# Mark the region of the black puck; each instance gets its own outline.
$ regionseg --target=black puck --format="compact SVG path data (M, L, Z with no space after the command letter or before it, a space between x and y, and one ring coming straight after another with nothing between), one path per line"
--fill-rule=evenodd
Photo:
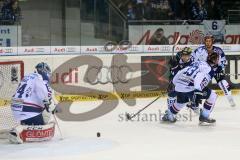
M100 137L101 136L100 132L97 132L97 137Z

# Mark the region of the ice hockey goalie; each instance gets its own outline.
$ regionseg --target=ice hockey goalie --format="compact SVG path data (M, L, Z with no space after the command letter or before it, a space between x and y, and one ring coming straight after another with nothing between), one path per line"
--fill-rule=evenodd
M11 143L20 144L26 142L36 142L50 140L54 136L55 128L55 123L50 121L51 116L55 110L55 106L52 100L52 90L49 85L51 72L50 68L46 63L42 62L37 64L35 68L37 68L35 72L24 76L19 85L15 93L12 98L11 107L14 118L21 124L15 127L10 130L8 138Z

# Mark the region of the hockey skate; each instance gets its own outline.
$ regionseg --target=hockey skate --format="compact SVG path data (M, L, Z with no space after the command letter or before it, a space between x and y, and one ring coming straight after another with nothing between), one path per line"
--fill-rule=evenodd
M161 122L171 123L175 123L177 120L172 113L168 110L166 110L164 115L161 120L163 121Z
M204 126L215 125L216 121L217 120L208 117L204 117L202 113L202 108L200 111L199 121L199 125Z

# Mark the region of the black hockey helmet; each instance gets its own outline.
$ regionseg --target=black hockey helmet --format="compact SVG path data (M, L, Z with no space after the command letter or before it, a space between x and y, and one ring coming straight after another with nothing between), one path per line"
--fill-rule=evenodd
M189 47L184 47L184 48L181 52L181 56L184 55L190 55L192 53L192 49Z

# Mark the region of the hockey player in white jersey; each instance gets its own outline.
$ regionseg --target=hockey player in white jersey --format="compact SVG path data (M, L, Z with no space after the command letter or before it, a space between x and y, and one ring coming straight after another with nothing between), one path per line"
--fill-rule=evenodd
M224 93L228 100L231 106L233 107L236 105L230 91L229 84L225 79L225 76L224 71L226 63L226 59L225 55L223 51L220 47L214 46L213 45L214 40L213 36L209 35L205 36L205 45L203 46L201 46L194 51L192 55L193 56L195 61L199 61L198 60L202 61L206 61L208 56L209 55L213 52L214 52L218 53L219 57L219 61L217 66L213 69L216 73L214 77L218 84L218 85Z
M193 62L193 57L191 56L192 50L192 49L188 47L184 47L183 50L182 50L176 54L175 58L170 59L169 63L170 65L170 72L169 81L168 92L168 96L167 100L168 108L169 108L175 103L176 99L176 94L172 80L173 80L173 78L178 72L179 71L188 66ZM191 108L192 108L195 112L196 108L193 108L189 105L187 106Z
M218 63L219 58L217 53L213 52L208 58L207 62L203 61L198 61L193 63L189 66L183 69L177 73L173 80L173 82L175 86L175 90L177 94L177 101L171 107L167 109L165 114L162 119L162 121L169 122L176 122L176 115L184 106L190 102L194 105L198 105L198 100L201 99L206 99L203 105L203 108L200 113L199 120L200 123L206 123L208 124L215 123L215 120L210 118L210 114L213 108L217 98L217 94L212 90L206 87L213 77L215 73L212 68Z
M49 67L46 63L42 62L36 66L36 72L24 76L19 85L15 93L12 98L11 107L13 114L15 118L20 124L11 130L9 134L9 138L10 142L14 143L18 143L39 141L50 140L54 135L55 126L54 122L49 122L49 117L55 110L55 106L52 100L52 91L49 85L51 71Z

